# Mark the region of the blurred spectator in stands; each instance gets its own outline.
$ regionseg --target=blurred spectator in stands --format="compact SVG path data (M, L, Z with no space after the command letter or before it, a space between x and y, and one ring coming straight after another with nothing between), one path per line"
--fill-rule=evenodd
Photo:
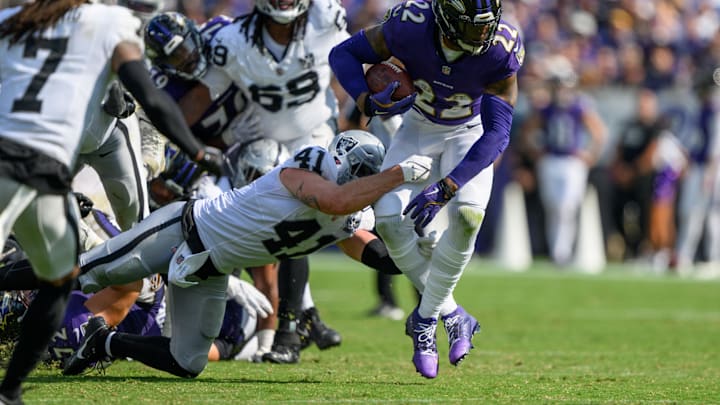
M177 5L178 11L199 24L203 23L214 16L221 15L228 15L232 16L234 12L232 6L233 0L178 0Z

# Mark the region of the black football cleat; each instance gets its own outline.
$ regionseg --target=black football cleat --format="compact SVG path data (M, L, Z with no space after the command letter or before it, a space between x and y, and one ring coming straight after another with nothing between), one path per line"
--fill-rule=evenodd
M301 348L305 348L314 342L320 350L325 350L340 345L342 340L341 335L335 330L329 327L320 319L318 311L314 306L304 311L300 317L298 330L301 340Z
M300 343L298 334L294 331L288 330L278 330L276 333L273 345L271 351L262 355L262 361L277 364L295 364L299 362L300 358Z
M78 375L106 357L105 351L96 349L105 343L103 342L110 332L110 328L102 317L98 316L90 318L85 330L85 335L80 346L66 362L62 374L65 375Z

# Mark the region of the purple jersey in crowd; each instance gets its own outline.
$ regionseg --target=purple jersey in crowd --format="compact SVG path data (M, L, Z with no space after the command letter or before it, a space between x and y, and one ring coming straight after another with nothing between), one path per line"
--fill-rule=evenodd
M542 141L545 152L555 155L572 155L579 151L582 147L585 134L584 130L583 117L588 107L588 101L581 97L576 97L566 106L560 105L556 103L552 103L538 111L542 120Z
M418 94L413 107L433 122L446 125L457 125L468 121L479 114L481 97L487 85L507 78L519 70L524 57L524 50L518 30L502 19L499 24L493 44L487 52L477 56L464 55L452 63L447 62L441 49L439 34L430 2L422 1L408 1L389 9L383 24L383 32L389 51L404 64L414 82Z
M227 146L220 136L229 126L233 118L246 109L248 102L247 96L233 83L229 88L214 101L198 121L191 128L192 133L204 143L224 150ZM155 85L165 91L175 100L179 100L188 92L197 85L198 81L188 80L175 76L165 74L162 70L153 66L150 73ZM205 23L200 30L204 43L209 43L219 29L233 22L229 18L222 16L217 16Z
M56 360L65 360L71 356L74 351L78 349L83 338L88 319L92 314L84 304L91 295L77 291L73 291L70 296L63 323L54 336L48 348L51 359ZM164 303L164 288L159 288L155 293L152 304L133 304L127 316L117 327L117 331L127 333L148 336L161 336L161 326L158 322L157 317Z

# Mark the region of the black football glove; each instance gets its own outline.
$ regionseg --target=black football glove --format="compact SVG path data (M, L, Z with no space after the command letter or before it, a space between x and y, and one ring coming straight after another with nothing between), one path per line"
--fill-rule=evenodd
M106 98L102 105L104 111L111 116L122 119L128 117L134 113L136 108L135 102L131 94L123 89L118 81L113 81L108 89Z
M219 177L225 175L227 166L226 160L221 150L214 147L206 146L203 149L204 152L202 156L196 163L209 173Z
M84 218L88 216L92 211L94 203L90 198L82 193L78 192L73 192L76 198L78 205L81 217Z

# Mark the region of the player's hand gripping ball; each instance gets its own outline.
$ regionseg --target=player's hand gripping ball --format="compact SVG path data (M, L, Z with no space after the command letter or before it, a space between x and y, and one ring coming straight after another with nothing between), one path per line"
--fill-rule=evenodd
M410 75L402 68L388 61L384 61L369 68L365 74L366 81L370 90L371 94L380 93L392 82L397 81L400 83L391 96L391 101L397 101L406 97L415 92L415 89Z
M369 116L390 116L403 113L411 108L417 95L414 89L414 86L408 73L392 63L386 61L381 63L374 65L366 72L366 79L370 93L365 101L364 112Z

